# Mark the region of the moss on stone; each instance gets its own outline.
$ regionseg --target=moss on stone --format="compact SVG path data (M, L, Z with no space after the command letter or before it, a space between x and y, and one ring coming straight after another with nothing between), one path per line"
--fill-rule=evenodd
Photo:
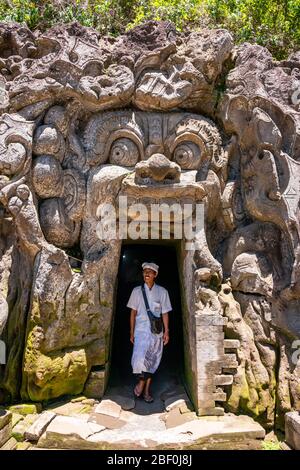
M8 408L12 413L24 416L31 414L41 413L42 409L42 405L39 403L22 403L24 404L19 404L11 406Z

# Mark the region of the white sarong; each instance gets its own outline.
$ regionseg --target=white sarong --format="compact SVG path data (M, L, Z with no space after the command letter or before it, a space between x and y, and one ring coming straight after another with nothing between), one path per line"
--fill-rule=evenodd
M137 311L134 334L134 345L131 363L134 374L140 374L146 372L153 374L157 369L161 360L163 349L163 332L154 335L151 331L150 321L148 317L142 293L141 286L134 288L126 306ZM156 284L150 290L145 282L144 286L150 309L154 315L159 316L172 310L168 292L165 288Z

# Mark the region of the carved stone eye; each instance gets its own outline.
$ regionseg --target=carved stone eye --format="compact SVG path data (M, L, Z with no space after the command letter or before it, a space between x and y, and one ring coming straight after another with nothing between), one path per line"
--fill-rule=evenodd
M197 169L200 161L201 151L197 145L192 142L186 142L178 145L175 150L173 155L174 161L180 165L182 169Z
M115 141L111 147L110 152L110 157L109 159L110 163L125 166L134 166L139 160L139 150L135 143L131 140L127 138L120 138Z

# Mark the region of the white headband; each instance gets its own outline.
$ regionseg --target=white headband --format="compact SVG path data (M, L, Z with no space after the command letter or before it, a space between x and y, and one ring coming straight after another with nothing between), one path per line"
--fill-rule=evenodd
M147 268L151 269L157 273L158 273L159 266L157 264L150 262L151 263L147 262L144 262L142 265L143 270Z

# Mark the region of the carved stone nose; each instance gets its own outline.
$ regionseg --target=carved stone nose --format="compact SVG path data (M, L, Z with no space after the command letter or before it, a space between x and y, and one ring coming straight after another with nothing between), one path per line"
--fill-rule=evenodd
M156 182L164 182L162 181L178 182L180 179L180 174L181 170L178 164L171 161L162 154L156 153L147 160L142 161L137 164L135 168L136 170L136 180L143 180L147 179L152 180Z

